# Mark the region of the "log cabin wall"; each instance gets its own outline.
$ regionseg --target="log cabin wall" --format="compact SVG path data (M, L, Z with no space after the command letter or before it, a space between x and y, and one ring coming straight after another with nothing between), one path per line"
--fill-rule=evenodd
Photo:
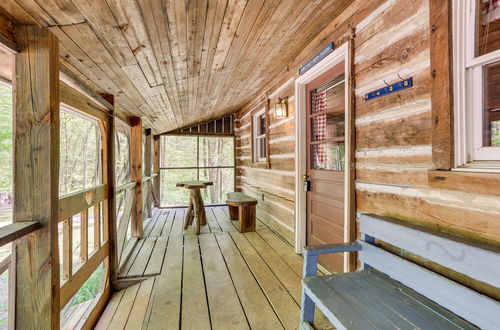
M356 0L304 48L260 93L253 101L243 107L236 115L237 189L259 200L257 217L274 228L292 243L294 239L295 175L295 110L294 81L298 76L298 69L330 42L334 42L338 46L348 40L354 27L354 49L356 152L356 211L379 214L500 246L500 204L493 185L498 185L498 174L465 173L445 171L433 171L433 131L431 97L432 87L430 36L430 0L418 0L410 2L403 0ZM289 97L289 116L285 119L278 120L269 112L270 166L252 162L251 123L252 113L260 108L263 101L269 98L271 107L275 104L277 97ZM404 78L413 77L413 87L400 92L369 101L364 100L365 93L384 87L384 78L389 84L398 81L398 74Z

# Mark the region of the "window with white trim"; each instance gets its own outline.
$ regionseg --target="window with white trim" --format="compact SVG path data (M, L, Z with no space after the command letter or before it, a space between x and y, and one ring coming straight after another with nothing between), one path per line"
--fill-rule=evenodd
M254 162L265 162L267 158L266 144L266 122L265 109L262 109L253 115L253 152Z
M500 0L453 0L453 33L455 128L455 156L456 166L484 164L496 161L500 166Z

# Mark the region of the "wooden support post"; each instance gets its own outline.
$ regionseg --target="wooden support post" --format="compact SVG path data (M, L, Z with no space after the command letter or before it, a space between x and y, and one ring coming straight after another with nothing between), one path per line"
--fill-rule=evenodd
M72 262L73 240L73 221L72 217L71 217L63 221L63 257L62 255L63 260L62 265L63 263L63 280L69 280L72 276Z
M452 71L451 22L451 0L430 0L429 4L430 26L430 50L431 72L432 79L430 88L431 92L432 124L432 154L434 169L445 170L449 170L454 166L453 121L453 94Z
M146 177L150 177L152 173L151 171L152 167L152 140L151 129L145 129L145 138L144 163L144 174ZM148 198L149 195L152 194L153 184L152 178L147 182L148 192L145 197L143 196L146 203L146 217L148 218L152 217L151 202Z
M87 262L88 258L88 209L82 211L80 217L80 262L83 263Z
M26 329L58 329L60 325L60 288L58 236L59 124L59 54L58 39L48 30L36 26L20 25L15 28L15 38L19 48L19 53L15 55L15 73L13 81L14 107L14 133L15 137L14 148L14 222L30 221L37 220L42 228L25 239L16 241L13 247L13 261L15 268L11 273L13 277L11 283L15 283L15 304L11 304L14 314L9 319L11 328Z
M115 188L115 152L114 148L115 134L115 120L114 109L109 112L107 121L104 124L104 130L105 142L103 145L103 162L104 166L103 177L103 183L107 185L107 189L108 197L104 204L103 216L103 236L105 241L109 241L109 257L107 262L108 264L111 286L114 287L117 279L118 269L117 246L116 210ZM104 98L115 107L115 101L113 96L109 95L105 95Z
M158 174L158 175L154 177L153 186L153 191L155 195L156 193L155 203L155 207L160 207L160 155L159 157L160 151L160 136L158 135L154 135L153 140L153 147L154 151L153 156L153 169L154 173Z
M132 121L130 145L131 182L136 182L135 197L132 210L131 227L132 237L143 238L143 226L142 211L143 207L142 192L142 119L136 116Z
M94 207L94 225L93 223L94 229L94 250L98 250L100 248L101 244L101 229L100 204L96 204Z

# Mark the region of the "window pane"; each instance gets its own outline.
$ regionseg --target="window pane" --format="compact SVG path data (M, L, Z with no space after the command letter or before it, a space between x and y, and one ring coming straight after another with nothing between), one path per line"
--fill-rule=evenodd
M225 203L228 192L234 192L234 168L217 168L215 169L200 169L200 179L205 180L212 181L213 185L201 190L203 199L205 204L218 204Z
M161 156L160 154L161 167L197 167L197 137L185 136L161 136Z
M476 0L477 12L476 27L477 25L476 36L476 56L480 56L491 52L500 49L500 2L496 1L492 1Z
M200 137L200 167L232 166L234 165L234 138L230 137Z
M344 144L328 143L323 143L321 144L314 144L311 146L312 166L313 169L328 170L344 170L345 156L345 148Z
M189 201L189 191L184 188L180 188L176 187L177 183L182 181L195 180L197 179L197 169L170 169L166 170L162 170L160 171L162 187L161 185L161 206L188 205Z
M343 113L339 114L323 114L317 115L311 118L312 132L312 141L321 141L325 140L343 138L345 134L344 115Z
M259 116L259 135L261 135L265 134L266 130L265 115L266 114L261 114L263 115Z
M265 137L263 137L258 139L259 148L258 149L259 154L259 158L266 158L266 141Z
M101 182L100 175L101 175L100 162L101 139L99 129L95 121L74 112L61 108L60 115L60 177L59 184L60 196L95 186Z
M484 67L484 106L483 110L484 112L483 119L484 117L483 126L483 146L489 146L500 147L500 62L496 62Z

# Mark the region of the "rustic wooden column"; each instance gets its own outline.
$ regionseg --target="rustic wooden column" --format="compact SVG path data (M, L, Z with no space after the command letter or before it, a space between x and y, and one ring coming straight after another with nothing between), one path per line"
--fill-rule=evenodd
M135 197L132 209L131 228L133 238L134 237L143 238L143 225L142 212L143 208L142 191L142 120L138 117L134 117L132 121L131 133L130 150L131 174L131 181L136 182Z
M154 151L153 158L153 169L154 173L159 174L154 178L153 185L154 193L156 194L155 203L155 207L160 207L160 155L159 157L160 149L160 136L158 135L154 135L153 138L153 147Z
M15 73L13 81L14 107L14 133L15 137L14 148L14 222L37 220L41 225L42 229L13 244L13 256L14 268L11 274L15 292L14 316L15 328L22 329L59 329L60 295L58 236L59 131L59 55L58 40L50 31L34 26L21 25L16 28L16 38L20 51L15 57Z
M150 177L152 173L151 171L152 163L152 140L151 129L145 129L145 135L144 166L145 166L144 173L146 177ZM153 184L152 177L147 184L148 189L148 193L145 195L143 195L143 200L145 200L147 204L146 205L146 217L149 218L152 216L151 209L151 205L148 199L149 194L152 194Z
M109 111L107 121L104 123L105 139L103 146L103 183L107 185L108 198L104 204L104 220L103 237L109 241L109 249L108 266L111 284L113 287L117 279L118 273L117 234L116 217L116 207L115 188L116 184L115 173L115 121L114 108L113 109ZM113 95L102 95L113 107L115 107L115 100Z

